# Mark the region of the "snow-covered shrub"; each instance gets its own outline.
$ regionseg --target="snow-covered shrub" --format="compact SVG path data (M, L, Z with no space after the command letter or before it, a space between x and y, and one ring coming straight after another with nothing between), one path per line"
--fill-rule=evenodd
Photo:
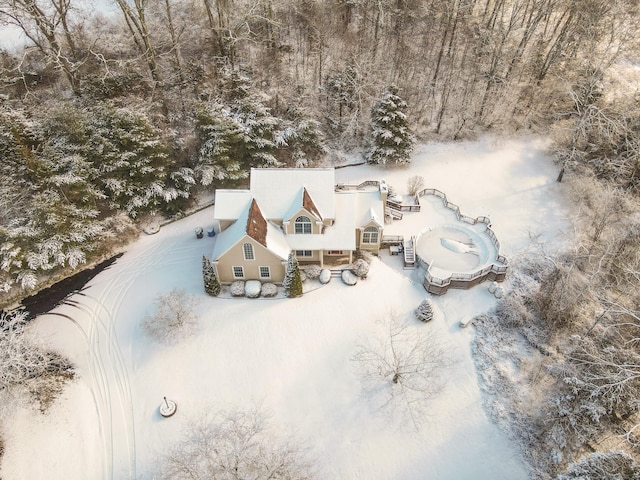
M342 280L346 285L350 285L351 286L356 284L358 279L350 270L343 270L341 276Z
M312 280L317 279L320 275L322 268L318 265L313 264L315 265L311 265L307 266L304 270L305 275L306 274L307 278Z
M640 466L633 457L622 451L612 451L607 453L599 452L594 452L585 457L581 458L579 462L570 464L567 473L558 476L556 480L578 480L601 479L615 480L632 479L636 479L640 478Z
M259 298L261 291L261 282L257 280L250 280L245 283L245 293L248 298Z
M326 284L330 282L331 278L331 271L328 269L322 269L318 278L321 284Z
M69 360L54 352L48 351L44 343L30 331L26 329L27 321L27 314L23 311L16 311L9 313L0 310L0 397L3 408L0 412L6 407L4 394L8 394L13 400L17 400L17 405L35 400L39 403L39 408L44 411L62 389L62 380L73 378L73 368Z
M195 332L197 327L198 317L196 311L198 303L197 299L192 295L183 290L175 289L170 292L158 295L154 302L156 308L154 312L147 315L143 321L143 327L146 333L153 339L163 343L172 343Z
M430 322L433 318L433 309L431 303L428 299L424 299L421 303L415 310L415 315L417 319L423 322Z
M300 278L301 282L305 282L306 281L308 277L305 272L304 270L300 270Z
M232 296L236 297L240 297L245 296L245 282L240 280L232 283L230 287L230 292Z
M363 259L357 259L353 264L351 270L353 274L360 278L366 278L369 271L369 264Z
M271 297L275 297L277 293L277 287L275 284L271 283L265 283L263 284L262 285L261 292L261 296L266 298Z

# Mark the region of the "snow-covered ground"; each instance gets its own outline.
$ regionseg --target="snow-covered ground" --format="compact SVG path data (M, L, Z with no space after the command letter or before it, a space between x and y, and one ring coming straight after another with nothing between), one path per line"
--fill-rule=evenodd
M482 407L482 396L470 350L473 328L459 329L459 323L489 309L496 301L483 284L467 291L452 290L431 300L441 315L427 325L416 322L414 328L435 330L457 360L447 373L448 383L443 392L430 402L419 431L373 408L371 399L362 395L357 370L352 359L358 345L378 332L377 320L392 307L407 315L428 295L421 285L421 270L402 270L400 257L384 254L373 262L367 280L349 288L337 279L296 299L238 299L206 297L202 289L201 256L211 254L215 238L196 239L192 229L211 224L213 207L162 228L157 235L141 237L117 263L93 279L86 289L70 298L70 302L39 318L33 326L76 364L78 377L45 415L26 409L18 410L5 427L6 447L0 476L5 480L32 478L65 479L150 478L158 453L171 449L186 421L209 409L259 405L271 415L271 423L278 431L294 434L311 449L320 479L525 479L528 471L513 445L489 419ZM501 253L509 257L530 248L533 239L545 242L550 250L560 242L566 213L554 166L543 153L544 144L535 138L504 141L489 139L468 143L423 145L414 156L411 167L387 170L365 165L336 170L337 182L348 183L381 178L404 194L408 177L422 174L426 186L441 190L469 216L489 215L501 245ZM140 323L156 295L180 287L200 297L200 332L175 346L154 345L142 332ZM384 234L415 235L433 223L453 223L450 211L427 208L387 227ZM178 403L178 414L165 420L158 411L164 395Z

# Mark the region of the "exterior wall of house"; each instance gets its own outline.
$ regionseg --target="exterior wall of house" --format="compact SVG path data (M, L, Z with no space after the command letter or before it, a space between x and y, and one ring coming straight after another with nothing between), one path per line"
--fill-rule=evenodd
M311 256L307 256L299 255L296 252L296 257L299 263L301 264L316 263L320 263L322 259L322 252L320 251L315 250L311 250Z
M351 263L353 258L352 251L348 250L341 251L337 251L323 251L323 265L342 265Z
M356 243L357 249L370 251L376 253L378 253L380 249L381 240L383 233L383 228L379 227L375 222L371 222L365 225L360 228L356 229ZM378 234L377 243L365 243L363 239L365 231L367 227L374 227L378 229Z
M311 220L312 228L311 234L318 234L322 233L322 224L318 225L316 218L305 209L303 207L297 212L289 219L285 219L285 223L284 230L287 235L295 235L295 220L300 216L306 216Z
M283 265L283 260L269 251L262 245L247 235L238 242L219 259L214 265L219 281L224 284L229 284L241 278L234 278L233 267L243 267L244 275L243 280L258 280L265 282L281 283L284 279L286 260L284 260L285 265ZM254 259L250 260L244 259L244 243L250 243L253 247ZM260 275L260 267L269 267L270 273L270 278L262 278Z

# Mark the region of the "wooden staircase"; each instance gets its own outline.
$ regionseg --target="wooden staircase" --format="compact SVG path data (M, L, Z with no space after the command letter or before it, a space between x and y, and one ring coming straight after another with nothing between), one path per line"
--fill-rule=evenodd
M416 264L415 245L416 237L412 236L410 239L405 241L403 246L404 256L404 268L410 269L412 268L416 268Z

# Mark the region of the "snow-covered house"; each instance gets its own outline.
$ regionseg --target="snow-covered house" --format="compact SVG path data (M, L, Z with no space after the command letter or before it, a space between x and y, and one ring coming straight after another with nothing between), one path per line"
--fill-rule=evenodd
M384 226L384 208L387 192L385 186L364 190L336 190L334 168L314 169L251 169L250 189L217 189L214 218L219 231L212 256L212 263L221 282L228 283L238 280L258 280L278 283L283 280L288 254L292 250L301 264L315 263L321 265L352 261L354 252L359 249L378 253Z

